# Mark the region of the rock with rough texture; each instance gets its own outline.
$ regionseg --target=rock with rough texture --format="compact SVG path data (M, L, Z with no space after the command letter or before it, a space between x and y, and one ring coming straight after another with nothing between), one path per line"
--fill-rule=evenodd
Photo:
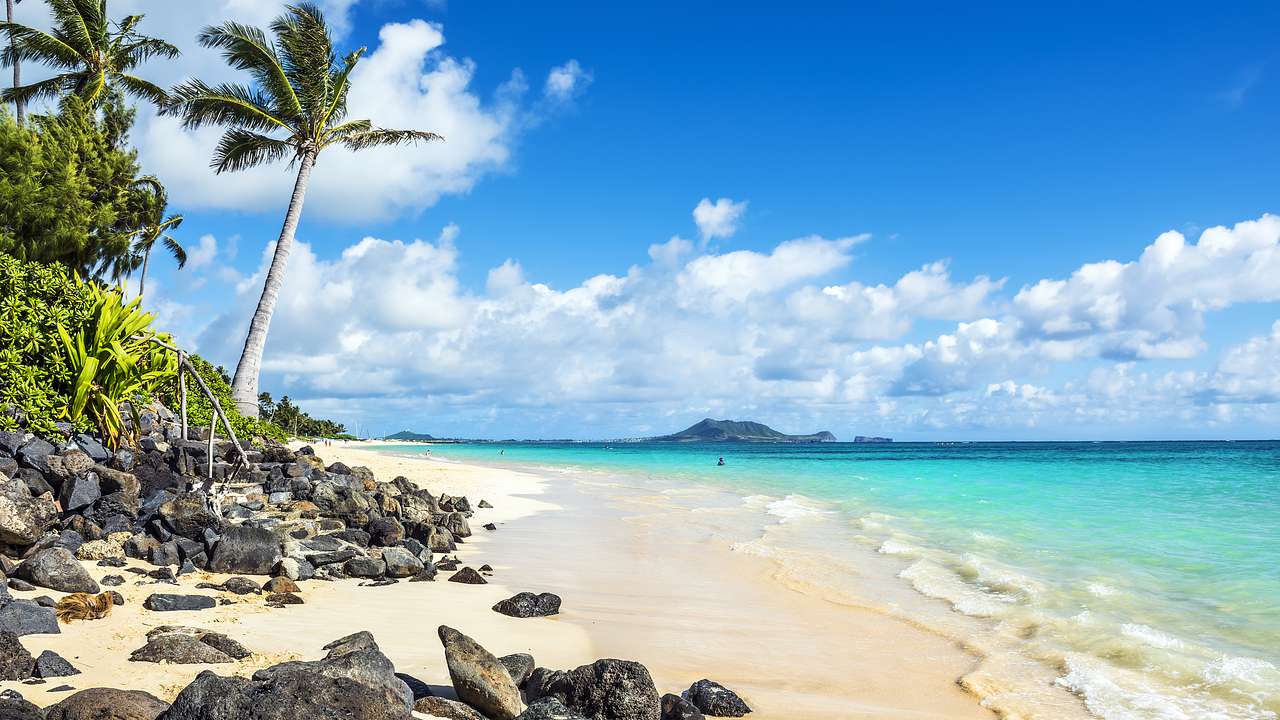
M233 662L234 658L210 644L203 642L199 635L183 632L156 633L148 633L148 642L144 646L133 651L128 660L135 662L167 663L174 664L212 664Z
M35 660L35 673L37 677L44 678L63 677L75 675L81 672L63 657L50 650L44 650ZM0 718L4 717L0 713Z
M529 592L521 592L514 596L496 603L492 608L496 612L516 618L525 618L547 616L558 614L561 603L561 598L555 594L549 593L534 594Z
M380 559L369 557L359 556L348 559L343 566L344 572L351 577L364 578L377 578L384 575L386 568L385 563Z
M303 599L296 594L288 592L279 592L266 595L265 600L266 604L270 606L281 607L288 605L297 605L304 604Z
M520 692L507 669L498 659L469 637L450 627L441 625L437 630L444 648L447 666L454 689L460 699L494 720L512 720L522 711Z
M43 607L31 600L15 599L4 603L0 608L0 631L13 633L18 636L34 634L59 634L60 630L55 611L51 608Z
M370 537L370 544L377 546L388 547L393 546L405 539L405 530L402 524L395 518L386 517L373 519L369 524L368 529Z
M45 530L57 520L58 510L51 497L47 494L33 497L28 484L20 479L11 479L0 472L0 542L23 546L32 544L39 541Z
M35 660L22 644L16 635L11 632L0 632L0 680L24 680L33 676L35 668Z
M241 526L233 526L223 532L209 562L209 570L215 572L254 575L269 575L281 558L280 542L270 531L260 528Z
M147 597L144 603L144 607L149 610L160 612L198 610L209 609L216 606L216 600L210 596L156 593Z
M424 570L424 563L403 547L388 547L383 550L383 559L385 563L386 573L389 577L400 578L411 577Z
M408 720L412 706L412 695L405 683L395 676L392 664L380 651L370 634L364 631L327 645L328 655L322 660L310 662L288 662L260 670L251 679L219 676L209 671L203 672L178 695L163 720L239 720L243 718L258 720Z
M185 492L159 506L157 513L174 534L196 540L201 540L206 529L219 534L226 523L210 510L207 495L197 492Z
M567 707L556 697L548 696L532 701L526 710L516 720L593 720Z
M88 506L102 496L98 475L92 472L85 472L81 474L74 474L67 478L63 483L60 494L60 501L64 510L69 511L79 510ZM88 460L87 456L80 453L78 454Z
M259 594L262 592L262 586L256 582L247 578L238 576L234 576L225 581L221 586L227 591L238 595Z
M517 687L523 688L536 666L536 662L532 655L525 653L515 653L498 658L499 662L507 669Z
M733 692L716 682L707 679L703 679L694 683L686 693L688 700L704 714L716 717L741 717L751 712L746 703Z
M466 584L487 584L487 580L475 570L469 566L462 568L448 578L448 582L454 582Z
M296 582L284 576L279 576L269 579L263 586L263 590L269 593L293 593L300 592L300 589Z
M603 659L570 671L556 671L538 667L524 686L530 701L541 697L554 696L571 709L599 720L660 720L661 712L659 696L648 670L638 662L612 659Z
M484 716L465 704L444 698L429 696L415 701L414 708L416 712L448 720L487 720Z
M40 438L31 438L18 449L15 456L23 467L32 468L46 475L50 474L51 470L49 457L57 450L52 444Z
M168 708L168 704L147 692L135 690L124 690L109 688L91 688L77 692L46 709L46 720L155 720Z
M61 547L51 547L37 553L22 563L17 570L18 577L39 586L67 593L79 592L97 594L101 589L70 551Z
M704 720L703 714L691 703L680 696L668 693L662 696L661 701L662 720Z
M44 720L44 711L33 703L26 700L16 690L6 690L0 693L0 720Z

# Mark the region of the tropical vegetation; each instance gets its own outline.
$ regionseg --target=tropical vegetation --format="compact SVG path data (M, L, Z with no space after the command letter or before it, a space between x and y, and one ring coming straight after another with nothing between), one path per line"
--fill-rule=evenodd
M212 165L218 173L236 171L286 159L298 166L297 178L256 311L253 315L233 382L233 397L242 415L258 415L258 378L265 342L301 213L312 169L322 151L337 144L356 151L374 147L440 139L439 135L427 131L379 129L366 119L347 120L351 76L366 48L358 49L337 61L330 30L319 8L308 2L290 7L270 25L273 41L262 29L233 22L203 29L197 38L204 47L221 50L226 61L232 68L249 73L250 84L210 84L195 78L173 88L168 112L179 114L189 130L215 124L228 127L215 150Z
M330 420L313 418L298 406L286 395L282 397L279 402L275 402L269 392L259 393L259 416L262 420L267 421L295 436L351 439L355 437L347 432L344 425Z

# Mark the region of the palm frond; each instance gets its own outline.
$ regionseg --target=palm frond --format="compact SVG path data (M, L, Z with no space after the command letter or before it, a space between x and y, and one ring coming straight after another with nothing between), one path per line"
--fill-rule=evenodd
M69 89L77 84L78 75L73 73L67 73L23 86L7 88L0 91L0 100L6 103L13 102L19 102L30 105L42 100L51 100L56 99Z
M361 58L366 51L366 47L362 47L347 56L344 60L344 67L332 73L331 86L331 96L328 109L318 125L321 129L328 128L331 124L340 120L347 114L347 98L349 90L349 78Z
M177 264L179 269L183 268L187 260L187 256L185 250L178 242L168 235L163 235L162 243L174 258ZM175 227L182 222L182 216L176 216L177 224L172 226Z
M281 129L293 134L294 130L285 120L275 115L267 104L267 98L253 89L242 85L226 84L211 86L202 81L194 79L174 87L169 94L171 101L166 107L166 112L182 115L187 129L197 129L207 124L221 124L261 131Z
M132 69L152 58L158 57L166 59L173 59L181 56L181 50L175 46L161 39L142 36L129 36L127 41L122 41L114 50L117 57L120 70L125 71Z
M97 40L102 34L98 29L105 29L105 19L102 14L102 6L93 0L48 0L53 18L54 26L58 28L65 42L76 50L77 54L84 58L94 57L99 49Z
M332 69L336 61L330 32L321 10L310 2L286 6L286 13L275 20L271 27L276 34L280 45L282 65L290 82L297 91L299 100L312 122L311 132L318 133L323 127L318 123L330 107L331 93Z
M288 142L239 128L232 128L225 133L215 150L214 157L211 165L217 173L237 171L279 160L296 151L295 146Z
M68 69L80 66L84 61L76 50L61 39L52 34L16 23L2 22L0 26L0 31L8 35L10 41L4 49L2 56L4 65L11 66L16 62L34 61L57 68Z
M339 141L349 149L357 151L380 146L391 146L405 144L415 144L419 142L427 142L445 139L440 135L432 132L411 130L402 130L380 129L375 128L370 130L351 132Z
M122 73L115 78L125 92L137 98L148 101L159 107L165 107L170 101L168 95L164 89L150 82L129 74Z
M250 72L271 98L271 105L281 116L298 117L302 115L302 107L282 65L279 54L259 28L232 22L227 22L219 26L206 27L198 36L198 40L203 46L213 49L222 49L225 61L234 68Z

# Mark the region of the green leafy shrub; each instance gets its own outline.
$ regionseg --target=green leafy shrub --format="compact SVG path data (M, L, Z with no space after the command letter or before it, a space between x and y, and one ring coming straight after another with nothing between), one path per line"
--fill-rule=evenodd
M287 434L274 424L243 416L237 411L231 395L231 388L229 382L220 370L198 355L191 355L187 356L192 366L208 386L220 404L239 440L261 438L283 442L287 440ZM188 377L187 400L188 423L192 427L208 427L213 416L212 405L194 381ZM167 383L162 392L162 397L166 405L176 413L180 409L179 389L175 378ZM226 434L220 423L217 428L218 434Z
M58 325L76 330L87 321L95 306L92 287L79 281L61 266L20 261L0 252L0 429L13 430L19 428L15 413L25 417L30 430L43 435L55 434L54 423L69 404L69 392L75 378L58 336ZM74 424L81 430L89 429L89 419L80 416Z
M119 408L122 402L130 402L131 409L152 398L160 387L175 376L177 361L175 354L151 341L157 337L167 343L172 341L167 335L159 336L150 328L155 316L140 309L140 298L125 304L120 290L89 286L94 305L85 321L68 325L57 323L57 330L72 379L68 401L60 410L61 416L77 424L87 417L110 448L118 447L126 432Z

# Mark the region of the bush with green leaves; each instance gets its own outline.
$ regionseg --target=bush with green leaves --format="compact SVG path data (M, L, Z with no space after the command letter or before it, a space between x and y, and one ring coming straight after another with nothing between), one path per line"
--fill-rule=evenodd
M287 434L274 424L241 415L232 400L230 382L220 370L198 355L189 355L188 358L192 366L208 386L211 392L215 396L240 440L260 438L282 442L287 440ZM208 427L213 416L213 406L192 378L187 378L187 402L188 422L191 427ZM166 405L176 413L180 410L179 387L175 379L167 383L161 394ZM225 435L225 431L219 422L217 429L218 435Z
M176 376L177 362L176 354L153 341L158 339L166 345L172 342L169 336L156 334L150 327L156 315L142 311L140 297L125 304L121 290L90 284L93 307L83 322L58 324L57 330L72 379L68 401L59 411L62 417L74 423L88 419L109 447L116 448L129 436L119 407L125 402L134 411L133 428L140 426L135 407L152 399L159 388Z
M18 417L24 417L30 431L47 436L55 433L54 424L69 404L69 391L73 383L72 369L58 335L58 325L77 329L89 319L95 303L92 287L75 279L63 266L21 261L0 252L0 429L15 430L19 427ZM74 424L81 430L89 430L91 422L81 416Z

